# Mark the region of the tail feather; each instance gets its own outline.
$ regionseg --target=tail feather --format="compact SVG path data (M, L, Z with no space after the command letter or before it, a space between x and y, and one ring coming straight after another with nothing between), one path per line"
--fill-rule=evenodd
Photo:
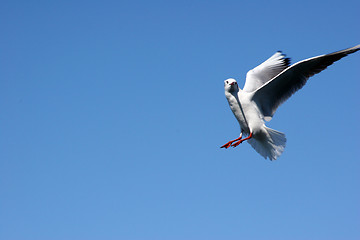
M260 138L252 138L248 140L248 143L261 155L266 159L268 158L271 160L275 160L281 155L285 148L286 142L286 138L284 133L280 132L277 131L267 127L265 127L266 133L267 131L266 137Z

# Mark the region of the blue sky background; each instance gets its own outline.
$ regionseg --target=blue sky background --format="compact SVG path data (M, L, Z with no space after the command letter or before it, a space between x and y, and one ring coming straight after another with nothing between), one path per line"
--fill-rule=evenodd
M288 141L284 154L275 162L266 161L246 143L234 149L223 150L218 147L239 135L239 127L229 108L223 92L223 80L234 76L243 87L245 73L281 49L294 62L310 57L351 47L360 43L359 20L360 2L355 0L333 1L159 1L4 1L0 7L0 113L0 238L6 240L148 239L248 239L252 240L285 239L360 239L359 142L359 53L346 57L309 81L307 85L280 108L268 126L286 133Z

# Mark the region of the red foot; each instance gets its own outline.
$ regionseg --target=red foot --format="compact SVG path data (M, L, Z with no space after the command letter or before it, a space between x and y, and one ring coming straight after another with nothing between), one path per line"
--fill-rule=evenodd
M233 142L234 141L231 141L227 143L220 147L221 148L226 148L226 149L230 147Z
M235 148L236 147L242 143L243 142L241 139L240 141L233 143L231 146Z
M226 149L230 147L230 145L231 147L233 143L237 141L241 140L242 136L240 136L240 137L234 140L230 141L219 148L226 148Z

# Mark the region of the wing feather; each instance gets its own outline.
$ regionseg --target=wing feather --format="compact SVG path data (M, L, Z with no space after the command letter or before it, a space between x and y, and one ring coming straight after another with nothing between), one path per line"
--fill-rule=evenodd
M262 112L264 116L270 119L274 114L277 108L293 94L304 86L310 77L322 71L335 62L346 56L359 50L360 50L360 45L336 52L311 58L298 62L284 70L272 79L256 90L253 96L254 101Z
M249 92L253 92L254 91L263 85L281 72L285 69L290 65L290 58L286 58L284 54L280 51L279 51L274 54L271 57L261 64L248 72L246 76L246 81L244 86L243 91Z

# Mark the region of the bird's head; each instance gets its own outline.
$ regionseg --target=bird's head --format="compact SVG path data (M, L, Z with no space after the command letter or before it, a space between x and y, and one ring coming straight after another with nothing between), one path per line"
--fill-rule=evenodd
M230 93L238 91L239 88L237 83L235 79L231 78L230 78L224 81L224 87L226 92L230 92Z

